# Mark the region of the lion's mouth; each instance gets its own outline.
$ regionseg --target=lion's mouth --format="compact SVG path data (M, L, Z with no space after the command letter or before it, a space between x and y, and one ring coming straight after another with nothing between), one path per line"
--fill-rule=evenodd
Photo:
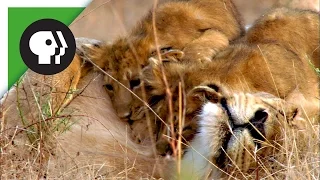
M240 159L245 159L247 158L244 156L252 156L254 149L261 148L261 142L265 141L265 137L264 124L268 117L268 114L264 114L264 111L259 109L254 117L249 119L248 123L238 124L235 123L237 117L233 116L225 98L221 98L221 106L225 113L227 117L227 121L226 123L227 129L224 129L228 132L221 137L220 141L221 146L219 150L219 155L215 160L217 166L222 169L225 169L228 164L232 166L236 166L245 168L241 170L246 170L246 167L243 167L244 162L241 160L241 163L239 165Z
M241 171L243 172L247 172L250 164L255 160L254 156L255 158L254 152L258 147L257 143L255 143L255 141L248 130L246 129L237 129L233 131L235 132L230 132L226 133L224 137L221 140L222 143L218 153L219 155L215 160L216 165L221 169L227 172L236 170L236 169Z
M228 159L227 156L226 151L230 140L232 136L232 134L233 133L229 132L220 140L222 141L222 145L220 149L218 150L220 151L219 154L220 154L216 159L216 164L219 168L223 169L225 168L227 163L226 163Z

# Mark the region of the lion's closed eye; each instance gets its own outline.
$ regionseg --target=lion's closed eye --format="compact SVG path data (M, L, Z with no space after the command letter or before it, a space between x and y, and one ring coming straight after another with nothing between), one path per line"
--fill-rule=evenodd
M132 89L136 87L140 86L141 82L140 79L133 79L135 80L131 80L130 83L130 88Z
M159 49L160 54L166 53L167 52L171 50L173 48L169 46L167 47L163 47ZM150 55L150 57L153 57L157 55L157 50L153 50Z
M113 86L110 84L105 84L104 87L109 91L113 91Z
M166 97L164 96L166 95L154 95L156 96L152 96L149 100L148 102L150 106L153 106L157 104Z

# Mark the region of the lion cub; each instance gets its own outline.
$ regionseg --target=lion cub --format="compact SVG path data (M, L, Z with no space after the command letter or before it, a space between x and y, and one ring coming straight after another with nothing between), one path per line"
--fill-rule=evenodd
M304 116L312 116L318 114L319 110L319 78L311 63L318 67L319 57L319 14L311 11L293 10L281 8L272 11L262 16L248 32L243 39L227 48L215 56L211 62L203 63L192 62L184 63L168 62L163 65L172 95L173 108L172 106L173 119L168 119L171 112L168 106L168 98L166 98L166 91L160 64L151 64L143 72L144 80L147 91L147 99L150 106L166 124L159 120L152 127L158 141L158 149L160 154L166 154L171 148L163 142L162 136L166 133L167 126L172 120L176 131L178 126L179 114L179 82L181 82L183 89L184 108L185 120L182 134L187 141L192 139L197 131L198 121L198 115L203 104L208 101L215 103L219 101L215 96L211 96L212 92L219 92L223 89L228 92L233 93L253 93L264 92L285 100L289 103L298 108L295 113L305 112ZM133 134L141 138L148 138L148 134L144 133L141 129L147 129L146 125L142 128L140 121L145 121L145 107L139 101L135 101L130 118L136 120L132 125L134 127L139 123L139 128L133 130ZM150 119L158 119L150 111ZM136 89L135 93L140 94L139 89Z
M153 27L153 16L151 11L142 19L127 37L119 38L111 45L103 45L100 47L94 47L90 56L91 60L117 80L118 82L114 81L109 76L105 76L105 86L110 96L119 117L124 119L128 119L131 113L130 109L133 95L127 89L132 90L140 85L140 80L139 76L142 68L149 64L148 58L152 56L156 56L156 50L159 49L161 53L176 49L184 52L184 60L190 60L209 61L218 52L228 46L229 42L234 40L242 34L244 30L240 20L240 16L231 0L172 0L170 1L165 1L157 5L155 12L155 30Z

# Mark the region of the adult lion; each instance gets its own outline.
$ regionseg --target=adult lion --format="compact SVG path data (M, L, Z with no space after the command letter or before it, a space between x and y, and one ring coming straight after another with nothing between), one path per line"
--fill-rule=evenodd
M161 168L168 162L159 158L155 158L151 149L147 147L133 143L128 136L130 132L125 124L118 119L111 107L109 98L101 85L102 80L100 75L93 73L81 78L83 70L82 60L76 55L71 66L60 74L52 76L42 76L29 71L21 79L4 97L1 101L1 169L2 177L9 179L14 178L23 178L27 177L31 179L38 178L58 177L63 178L97 178L101 177L126 178L160 177L168 170ZM214 112L212 116L230 116L227 114ZM261 103L255 96L248 95L249 99L253 97L255 101ZM217 94L214 86L211 86L213 94ZM221 109L222 102L218 105L217 112ZM234 114L234 119L243 114ZM213 113L208 111L204 108L202 112ZM276 117L271 112L270 117ZM199 91L201 96L203 91Z
M196 146L202 156L191 155L187 164L192 165L189 161L194 160L194 166L188 172L193 171L196 178L217 177L214 165L228 169L226 162L227 159L231 160L230 167L244 173L250 170L252 162L256 162L258 156L265 157L271 154L269 148L286 142L279 143L278 138L282 139L285 134L284 130L280 128L287 124L298 126L304 123L311 124L312 120L317 123L317 117L319 113L319 78L314 67L319 68L319 14L311 11L279 8L271 11L257 20L244 37L218 54L209 63L186 63L177 61L161 63L156 60L152 59L153 63L142 72L146 91L144 96L150 107L157 113L156 117L138 100L134 101L131 117L133 132L136 137L143 141L151 136L143 130L148 127L153 130L157 144L158 151L162 154L177 153L176 139L181 135L186 139L185 143L192 139L192 146ZM287 111L275 102L282 101L292 105L293 109ZM216 105L211 113L207 113L206 104L210 102ZM251 94L252 97L236 98L242 93ZM143 88L134 90L143 98ZM256 96L261 92L268 95L267 102L263 96ZM304 122L299 116L305 117ZM147 123L150 118L153 123ZM200 131L197 125L200 124Z
M143 146L135 143L129 138L130 131L128 126L118 118L104 89L101 85L102 75L94 72L80 79L77 90L71 88L76 83L74 79L79 76L81 60L75 55L74 64L61 73L53 76L43 76L28 70L23 77L4 97L1 101L1 171L3 179L24 178L34 179L39 178L68 178L76 179L109 178L127 178L131 179L169 177L176 176L175 161L167 160L154 156L150 146ZM192 165L190 158L195 157L201 162L207 162L210 166L210 161L205 160L197 152L199 146L205 139L201 141L195 141L194 148L190 146L190 153L186 155L182 162L181 169L182 177L190 177L189 168L186 164ZM262 102L267 99L278 108L277 104L280 100L274 97L270 98L264 95L239 95L252 99L246 110L251 113L252 107L270 107ZM210 138L210 133L205 131L205 128L213 130L217 127L208 119L204 119L200 134L197 138L204 136ZM203 110L203 117L214 116L226 117L226 115L213 112L209 103ZM268 112L269 117L277 124L278 112L276 109ZM214 177L219 176L225 172L222 167L218 167L214 172ZM233 115L235 119L242 117L242 113ZM67 99L69 92L73 95L72 99ZM217 92L213 91L214 96L221 97ZM232 105L233 110L242 107ZM206 167L203 173L210 173ZM224 122L223 118L219 118L219 122ZM211 126L205 126L207 122ZM229 97L236 97L236 94ZM75 66L79 68L69 68Z
M102 85L103 77L98 73L91 73L80 79L82 61L77 54L71 65L61 73L51 76L45 76L37 74L29 70L22 77L1 100L1 111L0 115L1 129L1 177L5 179L22 178L61 178L92 179L98 177L112 177L116 178L129 177L159 177L158 166L152 154L150 149L133 143L128 136L130 132L124 122L120 121L112 107L109 97Z

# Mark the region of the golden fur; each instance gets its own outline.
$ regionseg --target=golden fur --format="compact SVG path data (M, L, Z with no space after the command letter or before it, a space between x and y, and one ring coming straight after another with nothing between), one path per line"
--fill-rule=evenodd
M267 15L259 19L254 25L247 33L246 37L246 41L252 44L259 43L277 43L282 45L286 47L290 51L296 52L301 58L305 58L309 59L311 63L313 63L316 68L320 66L319 58L320 54L319 41L319 13L306 10L300 10L292 11L289 9L284 8L280 8L273 11Z
M102 86L103 78L101 74L92 72L77 81L77 89L73 89L70 82L74 81L81 69L81 59L76 55L72 63L75 63L61 73L51 76L40 75L28 70L17 85L11 88L9 92L1 99L0 105L0 125L1 132L0 136L1 152L1 178L8 179L35 179L39 178L72 179L115 178L122 178L127 177L131 179L137 178L160 177L161 167L164 163L160 161L158 165L152 155L150 148L135 143L129 138L130 128L118 118L112 106L110 99ZM66 99L68 93L73 94L73 98Z
M106 87L119 117L127 119L130 114L130 104L132 100L132 95L126 88L132 90L140 85L139 76L142 68L148 64L148 58L152 56L157 56L156 50L159 48L161 53L165 52L171 49L176 49L185 51L184 60L192 60L207 61L218 52L228 46L229 42L234 40L243 33L243 28L241 24L240 17L236 9L231 0L174 0L160 2L157 6L155 12L155 23L156 29L153 28L153 18L151 10L146 17L142 19L127 37L117 39L110 45L103 45L97 48L92 48L93 52L90 58L98 65L115 78L118 82L116 82L109 77L105 75ZM121 86L119 82L126 87Z
M0 118L1 126L1 163L0 172L6 172L5 179L24 178L82 178L88 179L104 177L121 178L141 178L160 177L162 169L169 175L173 168L166 169L162 168L165 164L160 158L157 165L150 148L135 143L128 137L131 132L124 122L120 121L111 107L110 99L101 86L102 79L93 74L88 75L80 79L83 73L82 59L76 56L71 66L61 73L53 76L44 76L28 71L20 81L1 100ZM231 133L226 129L230 117L225 110L221 99L225 98L232 112L234 122L247 123L246 118L252 117L258 106L269 110L270 123L283 124L299 125L296 121L299 113L303 115L300 106L301 99L307 99L302 103L309 116L319 107L313 105L314 99L319 97L318 90L318 78L309 64L309 60L300 54L304 53L311 57L307 52L314 47L308 47L302 52L296 52L286 45L286 41L278 43L260 41L251 43L244 39L243 42L236 43L220 54L210 63L201 64L197 63L183 64L166 62L165 69L172 92L177 92L177 82L182 81L187 102L186 113L186 120L192 124L192 118L202 110L202 123L200 134L196 136L192 143L197 151L197 145L209 140L213 140L215 144L222 144L224 140L203 132L215 129L211 121L217 116L219 121L214 121L223 127L222 133ZM155 100L154 108L158 111L160 116L166 119L167 112L164 86L158 64L146 69L146 86L149 100ZM251 168L252 159L246 153L242 157L243 147L229 141L226 151L240 168L246 170ZM235 137L239 138L251 150L255 142L249 138L248 130L237 132ZM274 129L265 129L265 137L272 143L275 138L273 133L278 134ZM63 131L57 129L62 120L71 123L70 129L63 127ZM249 103L234 103L237 95ZM183 166L190 162L186 154L182 168L191 168ZM210 154L206 156L215 163L215 154ZM207 171L197 172L196 177L202 177ZM244 104L248 105L242 113L235 111L243 108ZM210 175L217 178L220 173L215 171ZM263 124L268 128L278 127L267 123ZM216 110L211 112L211 108L205 108L214 104ZM268 96L264 93L259 95L260 90L274 95ZM217 163L224 170L223 166L230 162ZM276 106L277 102L282 103L285 98L284 106ZM291 98L298 98L299 107ZM293 31L296 26L287 29L289 34ZM319 39L317 34L307 33L315 38ZM307 11L300 16L314 14ZM173 93L173 98L178 100L177 93ZM174 108L178 108L177 100L175 101ZM214 147L210 146L207 150L211 152ZM279 64L290 68L279 68ZM248 160L246 164L241 164L242 160ZM200 161L200 165L206 165L208 161L204 163ZM317 62L316 56L311 61ZM201 139L201 135L209 138ZM238 154L242 158L234 158ZM207 104L203 105L205 101L212 104ZM274 97L279 95L282 99ZM194 132L192 127L190 135ZM161 106L161 111L156 109ZM251 141L246 141L247 136ZM191 148L187 153L192 153ZM283 17L287 12L283 11Z
M81 179L104 178L127 178L132 179L165 177L169 179L176 178L175 162L160 157L156 159L152 154L150 143L146 146L133 142L130 137L131 132L129 127L117 117L107 94L101 85L103 81L101 74L91 73L80 79L79 73L84 68L81 64L81 59L76 55L72 65L61 73L53 76L44 76L28 71L15 87L10 90L1 101L0 121L1 125L1 162L1 171L4 179L25 178L33 179L38 178L66 178ZM216 154L205 154L201 151L201 158L195 150L199 151L199 145L210 139L213 146L206 146L202 149L210 152L226 140L221 135L217 136L208 131L228 134L227 127L227 116L221 108L221 99L226 98L227 106L231 109L235 123L246 123L246 118L252 118L254 112L263 108L268 114L268 123L286 124L282 112L286 112L286 119L290 122L297 118L296 109L282 100L273 96L265 94L228 94L224 91L209 90L205 87L198 86L193 92L192 98L196 101L205 98L215 102L216 110L210 109L210 103L202 107L200 134L196 136L192 143L193 148L189 149L183 159L181 168L182 172L181 177L200 178L212 168L211 177L218 177L223 173L202 158L202 156L214 162L218 159ZM273 136L276 131L267 128L264 133L267 139L273 142ZM227 158L223 159L220 151L221 158L219 167L222 171L226 171L224 166L230 163ZM250 168L253 162L251 157L246 157L245 168ZM231 151L227 149L230 156L242 155L242 151ZM190 163L190 156L195 157L200 164ZM211 122L220 123L221 131L216 131L217 126ZM199 166L209 164L206 168L198 171ZM248 98L248 103L234 103ZM243 141L251 146L256 141ZM250 121L259 128L259 121ZM241 138L247 135L235 132ZM66 98L70 92L73 98ZM217 122L208 115L216 117ZM267 148L258 155L263 154ZM190 167L189 165L200 165ZM246 98L236 98L237 96ZM246 109L242 106L246 104Z
M77 90L73 89L73 99L64 98L72 87L71 83L75 78L74 74L81 69L81 59L76 55L73 62L78 65L68 67L64 72L53 76L43 76L30 71L26 73L17 86L12 88L1 100L0 120L1 124L1 144L2 150L1 163L2 178L6 179L23 178L33 179L38 178L64 178L81 179L104 178L126 178L133 179L165 177L167 179L171 179L176 176L175 163L162 157L154 158L149 144L145 146L137 144L130 139L130 128L117 117L116 113L112 108L111 102L107 94L101 85L103 81L101 74L91 73L79 80L77 84ZM236 121L243 120L244 115L251 117L253 112L260 107L266 109L270 118L270 123L282 118L282 108L279 112L278 101L282 106L290 120L296 117L290 117L292 108L273 96L259 95L255 94L251 95L244 95L251 100L247 105L246 114L236 111L242 109L243 103L232 103L237 94L230 95L210 90L210 96L216 99L226 98L231 110L235 110L233 116ZM210 113L214 116L224 116L218 119L224 129L226 126L226 116L224 112L211 112L204 106L203 111L202 134L197 136L192 144L197 151L198 145L209 139L213 140L211 133L204 132L206 128L215 131L215 126L211 123L212 119L205 113ZM189 160L191 155L200 156L190 148L182 161L181 169L185 174L181 174L181 177L202 177L206 171L197 171L197 168L186 166L186 164L192 165ZM52 116L48 115L46 108L49 103L52 108ZM221 172L217 170L212 173L212 177L219 177ZM267 138L271 137L274 131L266 131ZM196 98L203 95L200 87ZM222 138L212 143L222 143L223 137L218 136ZM214 161L214 156L202 154ZM209 162L197 157L197 162ZM229 163L228 159L224 159L221 165ZM217 147L207 146L209 150ZM242 152L234 152L233 156ZM219 102L215 106L220 107ZM59 109L60 113L54 113ZM58 127L64 130L62 131L56 128ZM253 161L249 158L248 163ZM205 135L206 139L200 137ZM254 143L250 141L248 144Z
M199 128L198 133L192 141L191 146L184 156L182 163L181 171L186 172L183 178L189 177L189 179L205 179L207 176L210 179L216 179L226 175L235 176L241 173L245 173L258 167L263 166L266 157L274 151L274 147L283 143L281 132L283 128L298 122L302 120L296 112L297 109L292 106L281 99L267 93L262 93L248 94L240 93L228 95L224 95L213 91L209 95L217 97L218 101L213 103L209 101L203 106L199 116Z
M187 140L192 139L196 131L199 118L196 116L199 112L204 102L208 101L217 102L216 98L207 93L207 91L219 91L223 89L230 93L252 93L265 92L282 99L298 108L297 112L307 119L316 116L319 111L319 78L311 63L315 65L319 62L319 57L313 54L318 54L319 46L316 42L319 42L319 14L311 11L289 10L291 9L281 8L270 12L261 17L253 27L249 30L247 35L243 38L216 55L212 62L204 63L189 62L185 63L168 62L163 64L163 68L172 94L173 110L171 113L168 107L167 91L163 77L162 70L162 64L156 62L144 70L144 81L147 92L146 96L149 104L166 123L170 124L170 116L173 112L173 121L175 128L178 124L179 100L179 82L182 82L186 107L185 108L185 123L183 135ZM161 155L169 152L168 142L163 141L162 135L166 133L167 127L158 118L152 127L158 141L158 150ZM138 121L145 121L143 117L145 107L138 100L134 103L132 116L129 118ZM141 130L147 128L147 124L144 128L140 126L138 130L133 130L134 135L138 134L140 138L149 136ZM198 91L199 87L206 87L200 92L207 98L198 98ZM149 113L152 119L157 119L152 113ZM141 94L138 88L135 92ZM296 39L297 36L302 37Z

